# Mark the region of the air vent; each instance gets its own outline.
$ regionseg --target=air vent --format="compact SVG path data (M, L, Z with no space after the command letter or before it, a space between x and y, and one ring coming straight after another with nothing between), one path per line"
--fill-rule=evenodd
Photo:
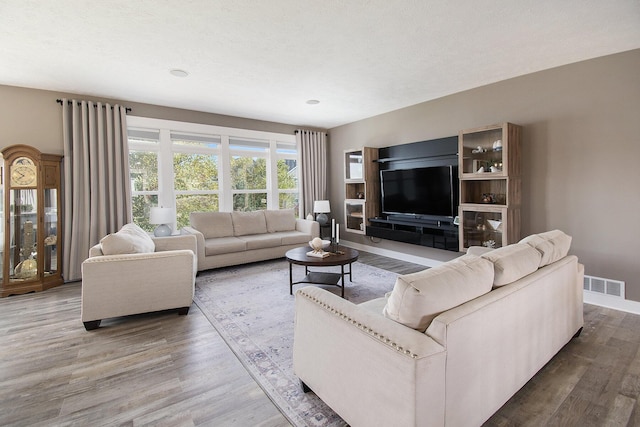
M586 291L602 294L618 298L625 299L625 282L621 281L585 275L583 289Z

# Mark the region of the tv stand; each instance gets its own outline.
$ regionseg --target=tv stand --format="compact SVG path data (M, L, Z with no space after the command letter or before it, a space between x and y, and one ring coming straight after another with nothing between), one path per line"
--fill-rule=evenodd
M441 249L449 250L458 252L459 244L458 227L453 224L453 218L449 217L422 216L404 215L389 215L386 217L381 217L369 218L369 225L366 230L366 236L375 237Z

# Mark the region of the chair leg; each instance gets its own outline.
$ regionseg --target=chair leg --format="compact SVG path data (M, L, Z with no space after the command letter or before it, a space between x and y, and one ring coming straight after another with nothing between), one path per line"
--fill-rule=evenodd
M100 327L101 319L98 320L96 320L85 322L83 322L84 326L87 331L94 330Z
M182 307L178 309L178 315L187 315L189 311L190 307Z

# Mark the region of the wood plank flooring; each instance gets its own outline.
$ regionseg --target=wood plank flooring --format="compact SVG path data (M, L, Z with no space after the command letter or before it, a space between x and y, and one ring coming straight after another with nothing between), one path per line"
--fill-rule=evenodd
M250 376L196 306L192 306L188 316L179 316L173 311L106 320L98 331L86 332L80 320L80 283L72 283L40 293L0 298L0 425L23 426L283 426L290 425ZM585 326L582 335L571 342L487 422L485 426L640 426L640 316L585 304ZM359 261L402 274L421 270L425 267L362 252Z

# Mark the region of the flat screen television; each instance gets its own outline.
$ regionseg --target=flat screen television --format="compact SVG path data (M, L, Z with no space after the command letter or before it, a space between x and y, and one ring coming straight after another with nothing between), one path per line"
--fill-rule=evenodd
M382 210L384 214L402 214L440 216L452 217L457 215L458 197L458 166L439 166L409 169L384 170L380 171L381 178Z

